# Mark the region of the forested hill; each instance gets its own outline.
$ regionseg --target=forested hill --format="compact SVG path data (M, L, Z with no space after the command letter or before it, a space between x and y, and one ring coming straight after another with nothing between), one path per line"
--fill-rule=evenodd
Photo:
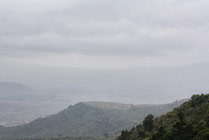
M53 137L43 138L39 138L27 139L29 138L21 139L17 139L20 140L110 140L110 139L98 137L68 137L56 136L58 137Z
M183 103L186 100L181 100L170 104L158 105L131 105L115 103L101 102L95 102L79 103L75 105L71 106L64 110L56 114L49 116L45 118L40 118L28 124L23 125L15 127L8 127L10 128L0 130L0 140L9 140L25 138L42 138L62 136L63 137L73 136L76 137L88 137L86 136L94 137L109 138L113 138L120 134L121 131L125 129L130 129L134 126L141 122L148 114L152 113L156 116L158 116L169 111Z
M153 119L153 115L148 115L144 120L142 124L138 125L135 127L130 131L122 131L121 135L115 140L209 140L209 94L205 95L201 94L202 95L193 95L191 99L172 111L160 117Z

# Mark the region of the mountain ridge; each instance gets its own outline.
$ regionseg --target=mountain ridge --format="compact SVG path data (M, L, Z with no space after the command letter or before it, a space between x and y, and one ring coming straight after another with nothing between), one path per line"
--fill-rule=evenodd
M38 137L42 138L47 137L54 137L59 135L66 136L72 136L76 137L83 136L101 137L105 138L107 137L112 138L119 134L123 129L128 129L142 121L144 117L148 114L152 112L157 116L158 116L171 110L175 107L179 105L185 101L181 100L183 101L178 101L170 104L160 105L135 105L115 103L101 102L83 102L73 105L71 105L67 108L61 111L56 114L50 115L44 118L39 118L29 123L22 125L14 127L9 127L3 134L0 130L0 140L9 140L25 138L34 138Z
M15 94L13 93L17 94L22 93L26 93L33 92L33 89L30 87L24 84L16 82L0 82L0 94L2 93L11 94Z

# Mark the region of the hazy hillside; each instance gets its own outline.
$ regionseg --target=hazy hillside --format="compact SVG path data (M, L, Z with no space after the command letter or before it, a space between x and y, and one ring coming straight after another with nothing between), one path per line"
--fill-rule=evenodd
M21 94L21 95L24 94L31 94L32 91L33 93L33 89L27 86L20 83L12 82L0 82L0 92L1 98L5 96L9 96L8 94L16 96L16 95Z
M22 125L23 126L11 127L9 128L10 130L1 134L0 133L0 138L3 140L17 138L25 138L48 137L61 135L64 136L89 136L110 137L114 137L119 134L122 129L128 129L137 124L141 122L146 115L152 113L156 116L167 112L180 105L183 101L177 101L171 104L159 105L131 105L115 103L99 102L95 102L79 103L73 106L70 106L66 109L54 115L51 115L45 118L41 118L34 121L28 124Z
M56 137L42 138L27 139L17 139L20 140L110 140L106 138L96 137L64 137L58 136Z
M11 125L20 124L24 122L23 119L28 120L28 117L24 117L21 113L24 109L24 112L27 112L27 105L26 101L25 104L19 103L22 102L29 96L31 96L31 95L34 91L33 89L23 84L14 82L0 82L0 107L1 105L0 112L0 125Z
M144 119L143 124L138 125L135 127L130 131L122 131L122 134L116 139L119 140L208 140L209 138L209 94L205 95L201 94L203 95L193 95L191 99L187 102L186 102L179 107L174 109L173 111L161 116L161 117L155 119L154 120L152 115L149 115Z
M72 97L71 93L67 99L63 94L61 95L62 92L55 92L59 95L56 95L52 92L47 92L35 89L27 86L21 83L11 82L0 82L0 125L9 126L19 125L30 122L31 121L39 117L45 117L46 115L56 113L64 108L72 102L68 99ZM62 99L69 100L64 102L64 100Z

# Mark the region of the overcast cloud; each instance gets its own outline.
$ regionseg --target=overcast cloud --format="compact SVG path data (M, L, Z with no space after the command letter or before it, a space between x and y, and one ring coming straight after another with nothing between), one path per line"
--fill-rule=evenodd
M1 62L15 63L20 62L24 64L38 64L58 66L86 68L98 68L103 69L137 67L170 66L175 66L184 65L202 62L207 62L209 59L209 7L209 1L205 0L133 0L129 1L125 0L61 0L0 0L0 56Z
M137 103L151 101L164 102L182 98L187 98L193 94L204 93L208 93L209 89L209 13L209 0L0 0L0 82L19 82L38 89L55 88L64 89L68 89L69 97L76 91L78 98L73 102L91 100L116 101L130 103L134 101ZM59 97L60 92L56 93Z

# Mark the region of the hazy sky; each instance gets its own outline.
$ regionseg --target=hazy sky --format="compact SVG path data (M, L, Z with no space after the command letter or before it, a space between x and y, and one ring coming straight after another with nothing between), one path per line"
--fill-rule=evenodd
M208 68L203 65L209 61L209 0L104 0L4 0L0 0L0 81L15 81L34 86L45 87L68 87L73 85L78 88L83 87L93 89L123 89L125 86L128 93L133 89L137 89L136 93L142 92L147 93L163 93L174 92L183 93L199 92L203 89L208 92L208 81L206 72ZM191 64L193 69L184 68L181 72L178 68L186 67ZM196 64L201 64L205 69L196 69ZM138 69L134 73L131 69Z
M0 82L18 82L26 85L34 89L43 89L33 95L29 92L30 99L20 95L15 92L11 94L0 93L0 103L4 100L10 108L11 103L16 108L15 102L27 102L23 105L31 104L35 101L37 105L44 105L48 102L48 107L53 108L64 108L70 104L83 101L102 101L128 103L140 104L147 103L165 103L173 101L177 99L188 98L194 94L209 93L209 0L0 0ZM18 110L24 110L24 108Z
M60 67L74 67L85 68L108 69L116 69L134 67L172 66L178 66L209 61L209 54L209 1L205 0L117 0L24 0L0 0L0 65L6 63L15 64L20 63L24 65L42 65Z

